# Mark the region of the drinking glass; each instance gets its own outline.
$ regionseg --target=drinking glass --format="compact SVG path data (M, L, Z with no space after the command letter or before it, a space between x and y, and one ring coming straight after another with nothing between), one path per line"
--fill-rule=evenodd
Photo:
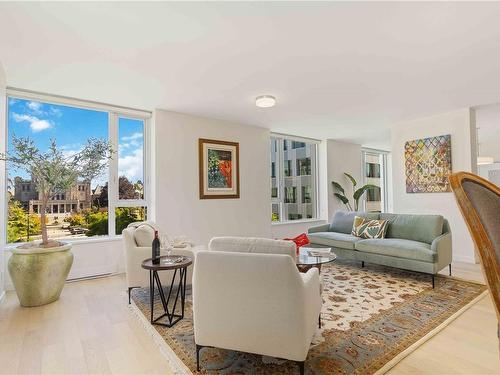
M166 250L167 256L169 256L171 255L172 247L172 240L167 234L163 234L160 238L161 247Z

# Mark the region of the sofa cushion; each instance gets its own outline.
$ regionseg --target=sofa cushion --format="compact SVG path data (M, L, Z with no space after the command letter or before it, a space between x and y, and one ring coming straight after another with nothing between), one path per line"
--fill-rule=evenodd
M152 246L152 242L154 238L154 231L155 231L150 225L146 224L142 225L140 225L134 232L134 236L136 243L138 247L150 247Z
M434 239L442 234L443 230L443 224L444 218L440 215L422 215L400 214L392 214L382 213L380 215L380 219L384 219L389 221L389 223L386 235L387 238L397 238L423 242L430 244Z
M379 219L379 213L369 213L359 212L351 211L353 212L340 211L336 211L333 215L329 230L331 232L343 233L347 234L351 234L352 229L355 216L358 216L363 218L374 219Z
M354 250L354 245L356 242L362 240L358 237L349 234L333 232L318 232L316 233L310 233L308 236L311 243L321 245L347 249Z
M371 239L361 240L355 243L356 250L370 253L420 261L433 263L437 258L437 253L432 251L429 244L422 242L403 239Z

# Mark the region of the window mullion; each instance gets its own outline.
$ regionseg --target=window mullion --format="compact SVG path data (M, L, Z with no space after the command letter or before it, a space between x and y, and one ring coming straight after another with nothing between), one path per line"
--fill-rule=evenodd
M278 180L277 178L278 188L278 196L280 215L280 222L286 221L283 215L284 211L284 169L283 165L284 161L284 148L283 144L284 140L279 137L277 146L278 150L277 164L278 164L277 172Z
M118 159L119 155L118 144L119 146L118 137L118 117L116 113L110 112L109 115L109 138L114 152L113 157L110 161L109 170L108 193L108 232L110 236L116 236L115 215L116 217L115 211L118 201Z

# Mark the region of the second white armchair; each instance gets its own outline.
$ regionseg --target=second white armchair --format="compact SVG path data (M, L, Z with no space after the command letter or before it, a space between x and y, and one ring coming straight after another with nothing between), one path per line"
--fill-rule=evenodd
M214 347L265 355L297 361L302 374L311 341L316 330L322 303L320 293L318 269L312 268L306 273L299 273L295 263L295 246L293 242L251 238L230 238L213 238L209 246L210 251L198 251L193 276L193 305L194 333L197 352L197 364L199 369L200 349L204 347Z

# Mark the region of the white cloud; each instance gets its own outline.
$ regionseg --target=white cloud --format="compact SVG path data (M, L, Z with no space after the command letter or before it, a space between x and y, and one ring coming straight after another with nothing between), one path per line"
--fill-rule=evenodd
M35 112L40 112L42 107L42 103L34 101L30 101L28 102L27 103L27 107L31 110Z
M128 136L123 136L120 141L119 148L123 150L123 149L136 148L141 148L143 147L142 143L143 133L141 132L136 132Z
M123 141L130 141L139 139L143 138L143 133L137 132L129 136L125 136L120 139Z
M34 116L29 115L25 114L21 114L13 113L13 117L14 121L19 122L28 122L30 127L33 132L39 132L44 130L49 129L53 126L52 125L49 121L40 119Z
M81 147L80 149L63 149L62 147L62 152L63 156L67 159L71 159L73 157L81 151Z
M52 127L51 123L45 120L35 120L30 123L30 128L31 128L33 132L39 132L48 129Z
M131 154L124 156L119 157L118 163L119 167L119 175L127 177L133 183L140 179L142 182L143 178L143 153L142 148L137 149Z
M49 114L57 117L61 117L62 115L62 111L59 109L51 106L49 109Z

